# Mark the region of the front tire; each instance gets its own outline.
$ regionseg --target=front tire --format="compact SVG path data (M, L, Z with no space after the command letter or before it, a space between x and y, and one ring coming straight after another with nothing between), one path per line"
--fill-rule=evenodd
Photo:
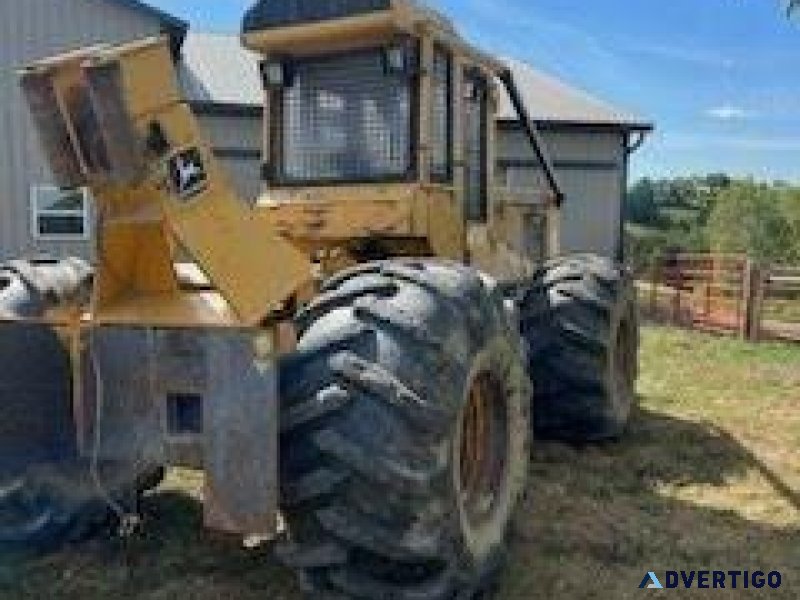
M506 531L526 481L529 449L529 384L525 373L519 336L507 323L501 300L473 270L453 264L413 261L391 261L360 266L337 277L324 286L322 295L299 316L301 338L299 352L282 367L281 497L290 540L280 553L285 562L298 571L305 588L313 597L384 598L431 600L469 597L488 586L502 560Z

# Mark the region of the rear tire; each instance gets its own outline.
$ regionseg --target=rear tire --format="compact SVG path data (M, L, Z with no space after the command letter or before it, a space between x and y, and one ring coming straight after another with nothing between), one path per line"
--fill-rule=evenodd
M111 531L118 522L117 516L95 489L88 465L85 461L68 460L48 464L30 465L24 473L15 476L5 477L0 482L0 552L27 553L40 553L56 550L64 545L83 541L103 530ZM116 486L113 493L115 505L129 512L137 509L138 495L143 490L136 483L125 489Z
M393 261L363 265L340 275L324 285L322 295L297 317L301 335L299 352L287 360L282 371L281 483L283 508L290 538L279 555L298 572L306 591L314 597L433 600L469 597L488 586L502 561L507 527L524 488L529 460L529 386L522 357L521 341L506 319L501 298L494 294L474 271L459 265L416 261Z
M47 325L12 322L0 325L0 496L0 552L42 552L85 539L102 527L112 525L116 519L106 502L100 498L91 477L88 461L78 457L71 411L71 368L69 355L55 331ZM63 303L78 303L91 289L91 268L77 258L61 261L16 261L0 269L0 313L6 317L35 319ZM140 475L136 481L123 482L114 489L114 500L129 510L134 509L139 493L158 484L163 476L162 469Z
M537 437L577 442L593 442L617 437L624 432L636 402L635 383L638 373L639 326L635 289L630 274L607 259L590 255L581 255L554 260L542 268L526 292L520 306L521 330L529 351L529 373L537 384L533 408L533 422Z

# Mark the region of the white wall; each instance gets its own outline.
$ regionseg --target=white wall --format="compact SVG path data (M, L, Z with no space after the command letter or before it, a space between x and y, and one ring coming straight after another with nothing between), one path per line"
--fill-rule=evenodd
M561 240L563 253L591 252L615 258L619 247L620 224L625 178L624 136L620 131L582 130L571 127L562 131L548 130L542 132L546 149L549 153L566 198L561 214L562 218ZM502 129L499 136L498 156L502 171L506 171L508 175L499 178L498 183L507 185L517 192L529 192L533 201L539 191L546 188L545 179L524 134L519 130Z

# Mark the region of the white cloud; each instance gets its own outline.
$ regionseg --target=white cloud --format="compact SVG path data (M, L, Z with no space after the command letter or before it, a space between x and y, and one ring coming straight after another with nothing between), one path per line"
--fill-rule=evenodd
M711 108L706 111L706 115L714 119L725 121L743 120L754 116L753 112L743 108L731 105L723 105Z

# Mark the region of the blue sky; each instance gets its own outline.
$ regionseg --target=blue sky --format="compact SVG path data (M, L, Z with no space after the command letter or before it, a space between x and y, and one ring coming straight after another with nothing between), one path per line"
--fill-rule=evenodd
M784 179L800 183L800 23L787 21L778 0L431 0L454 19L472 41L497 54L516 57L656 124L657 131L633 160L633 175L680 175L718 171L761 179ZM190 21L197 31L237 31L242 15L252 0L199 1L195 0L153 0L149 3Z

